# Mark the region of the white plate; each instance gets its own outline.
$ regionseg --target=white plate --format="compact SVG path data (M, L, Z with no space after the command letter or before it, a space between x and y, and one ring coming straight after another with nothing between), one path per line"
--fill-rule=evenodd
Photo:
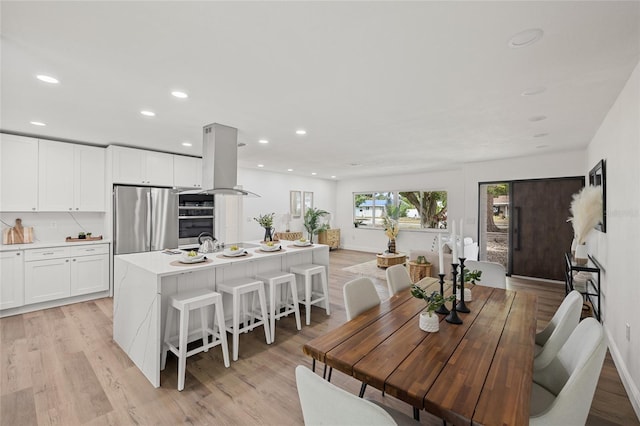
M193 263L193 261L198 261L203 259L205 255L206 254L200 253L198 253L194 256L188 256L188 254L187 253L183 253L181 256L181 259L185 261L185 263Z
M240 249L242 250L236 251L234 252L225 250L223 253L224 256L229 257L236 257L244 255L245 253L244 249Z
M300 242L302 241L297 240L295 242L294 240L294 245L299 246L306 246L311 245L310 241Z
M188 258L190 259L184 258L182 258L178 261L181 263L189 264L198 263L204 262L206 259L203 255L201 258Z
M260 249L263 251L269 252L272 251L277 251L281 249L281 247L279 244L273 246L261 245Z

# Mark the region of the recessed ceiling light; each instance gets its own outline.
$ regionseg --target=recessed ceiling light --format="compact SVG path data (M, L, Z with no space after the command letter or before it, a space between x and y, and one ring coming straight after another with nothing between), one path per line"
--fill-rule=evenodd
M334 179L337 177L334 175L333 175L330 177Z
M546 91L546 87L540 86L539 87L535 87L527 89L521 93L521 96L532 96L540 94Z
M46 124L42 122L36 121L31 121L30 124L37 126L46 126Z
M294 170L290 168L286 170L289 172L292 172Z
M318 174L316 172L312 172L311 175L315 175L314 176Z
M154 112L146 110L141 110L140 113L145 116L152 117L156 115Z
M519 48L526 47L540 40L544 33L541 29L536 28L526 30L512 36L507 45L512 48Z
M192 143L188 142L182 142L182 146L189 147L193 146L192 145Z
M174 97L182 99L188 98L188 94L184 92L180 91L172 91L171 93Z
M529 121L535 122L545 120L547 117L543 115L539 115L537 116L533 116L529 118Z
M45 75L37 75L36 78L41 81L52 84L58 84L59 82L59 80L51 76Z
M306 130L302 129L298 129L297 131L296 129L296 134L301 135L305 135L307 133Z
M269 141L265 139L263 139L259 140L259 143L262 144L268 144L269 142Z
M262 168L265 166L262 164L258 164L257 167Z
M545 137L549 134L547 133L537 133L539 134L534 134L534 136L532 137L537 138Z

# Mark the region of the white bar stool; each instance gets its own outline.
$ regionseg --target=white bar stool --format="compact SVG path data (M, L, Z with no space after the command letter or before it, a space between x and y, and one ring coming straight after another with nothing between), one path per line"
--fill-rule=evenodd
M306 325L310 325L311 313L311 305L316 304L325 300L325 306L326 314L330 316L330 306L326 267L322 265L312 264L302 264L300 265L292 266L289 272L300 275L304 278L305 290L305 298L300 302L305 305L306 317ZM313 275L318 275L321 281L322 293L313 290ZM314 299L312 298L318 296Z
M301 330L300 314L299 309L297 291L296 279L294 274L281 271L266 272L260 273L255 277L269 286L269 307L270 329L271 342L275 341L275 321L294 312L296 321L297 329ZM281 286L282 293L285 297L281 299L285 302L276 303L277 286ZM292 300L290 304L288 294L289 288L292 295ZM290 286L287 289L286 285Z
M161 363L161 369L164 370L166 365L167 352L170 351L178 357L178 390L182 391L184 387L186 364L186 358L201 352L207 352L211 348L221 344L225 368L230 366L226 334L224 327L224 313L221 294L205 289L200 289L181 293L170 296L165 328L164 341ZM197 335L189 340L189 320L190 310L200 309L201 323L201 328L192 333ZM174 309L180 312L178 336L170 336L174 313ZM207 306L215 306L215 316L211 328L208 327ZM187 343L197 340L201 337L203 345L187 352ZM217 317L218 331L214 331ZM213 341L208 342L210 334Z
M232 315L232 322L231 326L225 326L227 332L233 333L233 361L238 360L239 333L252 330L258 326L263 325L267 344L271 344L268 322L268 314L263 281L258 280L251 278L240 278L225 281L217 284L217 289L222 292L232 295L233 304ZM243 301L243 310L240 309L240 302L242 297L252 296L256 292L258 293L260 308L260 316L253 312L253 297L248 310L246 300ZM240 328L240 318L242 315L244 326ZM257 317L258 321L254 321Z

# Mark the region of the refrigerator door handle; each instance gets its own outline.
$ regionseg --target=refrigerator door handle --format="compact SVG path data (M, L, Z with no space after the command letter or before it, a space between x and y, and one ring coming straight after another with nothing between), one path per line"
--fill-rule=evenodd
M152 226L152 207L151 192L149 189L146 193L147 211L146 223L147 229L147 235L148 241L146 241L146 250L150 252L154 237Z

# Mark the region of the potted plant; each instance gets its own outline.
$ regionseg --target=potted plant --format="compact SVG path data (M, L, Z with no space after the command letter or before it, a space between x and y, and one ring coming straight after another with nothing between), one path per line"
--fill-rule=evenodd
M356 219L353 223L355 228L357 228L364 223L364 220L360 219Z
M477 270L469 271L466 267L464 270L465 284L470 282L474 284L481 281L482 271ZM464 296L465 302L470 302L472 299L472 293L470 288L466 287L464 289ZM459 300L460 298L460 291L456 291L456 299ZM460 290L460 287L458 283L458 290Z
M447 301L452 301L454 296L443 297L438 291L434 291L430 294L425 290L415 284L411 286L411 293L413 297L424 300L427 305L426 310L420 313L420 328L427 332L435 332L439 331L439 317L433 313Z
M383 215L383 224L385 233L389 240L388 245L388 253L396 253L396 238L398 234L399 228L398 221L388 215Z
M276 213L269 213L271 214L260 215L256 218L254 216L254 220L260 224L265 230L264 240L265 242L269 241L273 241L273 235L274 233L272 228L273 226L273 220Z
M79 232L78 237L78 239L86 239L86 235L85 232Z
M313 236L324 230L329 229L329 225L326 223L320 223L323 221L321 219L325 217L330 213L326 211L314 207L306 209L304 216L304 226L308 234L308 238L311 243L313 243Z

